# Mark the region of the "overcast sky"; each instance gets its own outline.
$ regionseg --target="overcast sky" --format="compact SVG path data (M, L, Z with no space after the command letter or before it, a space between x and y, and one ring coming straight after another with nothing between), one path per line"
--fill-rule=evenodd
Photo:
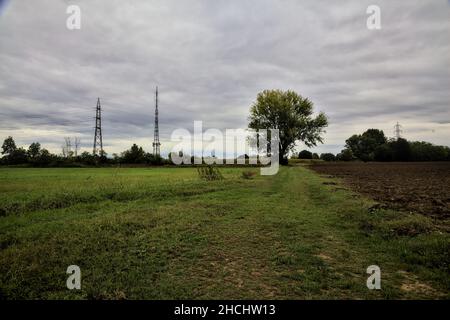
M193 120L202 120L205 128L245 128L250 107L259 92L265 89L291 89L314 101L316 111L325 111L330 121L323 145L315 148L316 152L339 152L350 134L363 132L366 128L381 128L389 136L393 136L393 127L398 120L403 127L405 138L412 140L423 140L445 145L450 145L450 4L447 0L370 1L230 0L137 1L87 0L72 1L52 0L0 0L0 85L0 140L11 134L22 147L36 140L53 152L59 152L65 136L80 137L84 150L92 151L96 99L100 97L103 109L103 134L104 148L109 154L122 151L135 142L150 151L153 138L154 104L154 89L158 84L160 92L160 125L162 150L168 152L170 135L175 128L184 128L193 131ZM81 30L66 29L66 8L70 3L81 7ZM366 9L371 3L381 7L381 30L368 30Z

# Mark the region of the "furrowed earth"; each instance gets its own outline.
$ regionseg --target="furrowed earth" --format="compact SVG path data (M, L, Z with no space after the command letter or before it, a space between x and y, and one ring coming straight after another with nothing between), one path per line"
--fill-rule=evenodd
M224 179L215 181L200 180L195 168L54 168L50 169L0 168L0 295L2 299L319 299L450 299L450 242L445 211L429 212L428 207L406 210L377 205L378 190L362 194L349 189L345 179L334 178L335 173L327 172L325 177L305 166L282 167L276 176L259 176L259 169L224 167L220 169ZM377 264L381 270L381 290L368 290L366 268ZM67 290L68 265L78 265L81 270L81 290ZM426 196L448 201L443 182L436 186L429 184ZM253 170L256 174L243 179L243 171ZM405 181L413 182L416 176L406 172ZM403 170L393 163L392 175ZM436 177L445 176L430 169ZM370 179L371 170L362 180Z
M392 208L415 212L441 219L448 219L450 215L450 162L426 162L392 163L337 162L335 163L314 163L311 168L322 174L340 178L353 190L366 195Z

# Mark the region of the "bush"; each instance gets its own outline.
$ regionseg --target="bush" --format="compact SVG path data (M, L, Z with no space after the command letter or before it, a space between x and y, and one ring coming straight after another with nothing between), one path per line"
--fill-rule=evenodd
M353 155L357 158L364 161L370 161L374 160L375 154L375 150L380 146L386 143L387 139L384 134L383 130L373 129L368 129L361 135L354 135L346 140L346 149L351 150Z
M253 171L252 171L246 170L248 171L243 171L242 174L241 178L242 177L244 179L251 179L257 174Z
M344 149L336 156L336 160L343 161L350 161L355 159L355 158L353 154L352 150L351 150L347 148L345 149Z
M450 148L445 146L437 146L430 143L414 141L409 143L411 151L411 161L446 161L450 160Z
M320 155L320 159L321 159L325 161L335 161L336 159L335 155L331 153L323 153Z
M394 221L390 221L382 222L380 226L383 232L388 236L408 236L410 237L420 235L418 234L428 233L433 230L433 225L431 219L427 217L419 215L415 215L413 216L407 216L400 219Z
M411 158L411 150L409 142L405 139L401 138L398 139L393 141L391 141L388 143L391 147L393 154L393 160L396 161L409 161Z
M301 150L303 151L299 152L298 158L301 159L313 159L313 155L310 151L306 150Z
M198 167L197 171L200 178L204 180L210 181L215 180L221 180L224 178L223 177L218 168L208 165L210 166L206 166Z
M393 157L393 152L391 148L388 144L384 144L382 145L377 147L375 151L375 155L374 157L376 161L393 161L394 155Z

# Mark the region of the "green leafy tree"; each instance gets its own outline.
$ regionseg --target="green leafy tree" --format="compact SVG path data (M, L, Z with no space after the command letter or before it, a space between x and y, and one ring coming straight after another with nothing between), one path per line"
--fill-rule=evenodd
M307 150L303 150L299 152L298 157L300 159L311 159L313 158L313 154L309 151Z
M406 139L400 138L399 139L389 142L390 145L393 152L393 159L396 161L409 161L411 158L411 149L410 145Z
M15 150L10 154L8 156L8 163L11 164L15 165L16 164L23 164L27 163L28 159L27 152L24 148L20 147Z
M80 162L89 165L95 165L97 160L97 156L95 156L91 153L87 151L85 151L81 153L82 154L78 156Z
M322 112L313 118L313 104L308 98L304 98L300 95L293 91L271 90L265 90L258 94L256 102L251 106L248 127L254 129L278 129L280 141L279 146L279 155L281 164L287 164L287 154L294 148L297 141L301 141L308 147L316 146L319 143L323 143L322 135L328 124L327 116Z
M354 160L354 156L352 150L347 148L345 149L343 149L340 153L336 155L336 159L340 161L349 161Z
M411 154L411 160L416 161L446 161L450 160L450 148L446 146L440 146L434 145L430 143L422 141L416 141L410 142Z
M39 157L41 151L41 147L40 143L36 142L34 142L29 146L28 151L28 155L31 159L35 159Z
M37 160L37 164L41 166L48 166L52 161L55 157L55 156L50 153L47 149L44 148L40 150L40 152L39 156Z
M122 161L125 163L135 164L140 163L146 163L147 159L146 158L146 154L143 149L143 148L138 146L134 143L131 148L127 150L122 153Z
M151 153L146 153L145 155L146 163L152 165L159 165L163 164L163 158L159 155L154 155Z
M25 149L21 148L17 148L13 138L10 136L4 140L2 147L2 154L5 155L4 163L9 164L23 164L27 162L27 152Z
M353 155L359 159L365 161L369 161L374 160L375 156L375 150L380 146L386 143L387 139L385 136L383 131L378 129L369 129L361 135L354 135L346 140L346 148L352 151Z
M17 149L14 139L10 136L4 140L2 147L2 154L5 155L10 155L16 151Z
M388 143L382 145L377 147L375 150L375 160L378 161L386 162L389 161L393 161L394 156L393 155L393 151L391 147Z
M336 159L335 155L331 153L323 153L320 155L320 159L326 161L335 161Z

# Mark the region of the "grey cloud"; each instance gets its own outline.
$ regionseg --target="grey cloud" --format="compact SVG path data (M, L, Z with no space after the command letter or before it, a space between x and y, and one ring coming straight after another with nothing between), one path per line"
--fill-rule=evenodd
M412 139L419 138L415 134L423 127L421 139L437 143L447 140L450 130L449 123L441 120L450 118L450 71L448 67L450 19L450 7L446 1L378 1L382 15L382 30L367 31L365 10L372 1L296 1L292 0L202 1L198 0L182 1L74 1L35 0L32 6L22 1L9 1L0 16L0 135L14 135L19 144L37 140L56 148L62 143L64 135L81 135L85 149L90 150L95 105L97 97L101 98L103 109L104 140L109 153L116 152L135 141L143 141L145 149L150 150L153 128L154 89L157 84L160 90L160 125L163 148L175 128L192 129L194 120L203 120L205 128L216 127L220 129L246 126L249 108L259 91L269 88L292 89L313 100L317 109L328 113L331 122L324 144L314 150L338 152L343 146L345 139L353 133L378 125L388 133L397 120L410 129ZM82 30L70 31L65 28L67 4L79 4L82 11ZM439 123L441 128L432 134L427 134L430 123Z

